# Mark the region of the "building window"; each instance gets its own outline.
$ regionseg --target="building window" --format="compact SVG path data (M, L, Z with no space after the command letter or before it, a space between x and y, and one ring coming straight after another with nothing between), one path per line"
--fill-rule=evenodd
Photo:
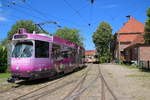
M121 56L124 56L124 51L121 51Z
M125 56L128 56L129 55L128 50L125 50Z

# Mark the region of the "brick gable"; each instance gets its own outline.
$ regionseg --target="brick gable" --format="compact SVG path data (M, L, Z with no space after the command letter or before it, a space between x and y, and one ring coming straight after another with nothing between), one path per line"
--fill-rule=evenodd
M129 22L126 22L122 28L118 31L115 33L135 33L144 32L144 24L143 24L132 17L129 17L131 18L127 21Z
M85 51L85 56L92 56L96 54L96 50L89 50Z

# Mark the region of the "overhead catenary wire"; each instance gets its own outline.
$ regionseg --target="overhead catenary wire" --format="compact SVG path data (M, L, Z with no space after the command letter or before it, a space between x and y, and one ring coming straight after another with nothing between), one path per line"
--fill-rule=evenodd
M86 4L84 5L78 9L76 10L79 12L89 6L87 5L89 4ZM77 26L82 26L87 27L88 25L89 24L85 24L83 25L79 25ZM77 13L75 11L71 16L73 16Z
M82 26L74 22L70 21L67 19L62 18L54 16L55 15L50 14L46 14L46 13L34 8L32 8L34 7L27 2L23 2L26 4L26 8L30 10L32 10L40 15L41 15L46 18L49 16L53 18L54 19L56 19L57 23L59 21L63 21L71 23L74 25L78 26ZM61 25L57 25L57 27L61 27ZM28 0L23 0L25 1L26 1ZM22 0L18 0L21 1L22 1ZM27 6L28 6L28 7L27 8Z
M13 5L9 5L12 3L5 0L5 2L9 3L7 4L2 5L5 7L10 8L16 11L25 15L27 14L34 18L37 18L43 21L44 21L46 20L40 17L36 16L35 16L32 14L24 10L15 8L11 6L13 6L15 5L20 8L23 8L21 7L17 5L16 5L16 3L13 3Z
M28 13L30 12L27 12L27 10L31 12L32 11L33 11L39 14L40 15L40 19L45 20L50 19L48 17L41 12L35 9L31 6L28 4L27 4L26 0L14 0L16 1L8 2L9 3L5 6L9 7L16 6L20 8L20 9L25 9L23 11L28 14L32 16L33 16L33 12L32 15ZM18 1L19 3L19 1L24 3L28 5L30 7L24 6L19 5ZM18 10L18 9L13 8L13 9ZM23 10L21 10L21 11L22 11ZM35 16L34 15L34 17L35 17ZM41 18L41 16L42 16L42 17ZM36 18L37 18L37 17L36 16ZM38 18L39 18L39 17L38 16Z
M72 9L80 18L85 24L87 22L82 16L79 11L74 8L67 0L63 0L66 4L66 5Z
M52 17L53 18L56 19L57 22L63 21L63 22L69 23L75 26L79 27L80 26L80 27L84 27L84 25L79 24L76 23L67 19L65 19L60 17L57 17L51 14L48 14L37 9L33 8L34 7L29 4L29 3L25 2L26 6L29 6L27 8L29 8L31 10L35 11L37 13L44 16L49 16L50 15L50 17ZM57 25L57 27L61 27L62 25ZM31 9L30 8L31 8Z
M46 13L45 15L45 13L38 10L32 7L30 4L26 3L27 7L28 5L29 7L30 8L34 11L38 13L46 18L48 18L47 15ZM63 27L57 23L59 22L53 21L54 22L49 21L47 22L39 23L43 25L45 24L49 24L52 23L56 25L58 27ZM54 18L58 21L57 19L58 18L52 15L49 15Z
M109 16L109 17L111 21L116 21L114 20L119 19L117 18L122 16L123 19L125 15L126 17L126 14L120 13L116 14L118 15L113 15L108 11L107 13L109 14L107 16ZM132 14L136 12L134 11L140 9L140 7L136 7L135 6L137 6L137 2L136 4L134 4L134 9L132 8L132 11L130 8L132 7L127 7L129 8L125 10L129 11L128 12L128 14L132 15ZM103 16L99 18L99 17L93 19L99 20L99 22L102 18L107 17L105 16L103 14ZM98 22L96 21L92 24L96 24ZM133 4L132 3L134 2L130 3L131 5L129 6L132 6Z
M87 5L89 4L86 4L84 5L75 11L78 11L79 12L89 6ZM74 12L73 15L77 13L75 12Z
M32 7L32 5L31 5L27 2L25 1L27 0L20 0L23 2L28 6L25 6L26 9L28 9L32 10L42 16L46 19L49 19L48 15L45 13L39 10ZM56 19L57 21L56 23L56 21L54 22L53 20L53 24L55 24L58 28L59 26L59 28L63 26L59 25L58 24L58 20L57 17L56 17L52 15L49 16L52 17ZM45 25L43 24L50 24L52 22L47 21L49 22L44 22L39 24ZM42 28L41 25L40 28Z
M12 9L16 9L14 10L19 12L28 14L35 18L35 17L44 21L46 21L48 18L46 16L45 14L45 18L40 18L42 17L35 16L32 14L28 13L30 12L25 11L30 9L30 11L31 11L30 7L31 8L31 6L29 7L25 7L18 5L14 0L13 3L11 2L7 5L4 6L11 7ZM20 8L24 8L27 9L25 10L19 9L19 10L15 8L12 8L10 4L14 5ZM39 10L34 9L32 6L32 10L33 8L35 13L35 10L37 12ZM20 1L24 1L25 2L27 0L17 0ZM42 15L40 11L38 12L41 16Z
M15 1L9 2L9 4L7 5L7 7L11 7L12 5L15 5L21 8L26 8L26 9L29 9L30 11L33 10L35 12L45 17L45 18L47 18L47 14L37 9L33 8L34 7L27 2L27 0L14 0ZM18 5L18 3L17 3L18 1L22 2L27 5L27 6L20 6L20 5ZM72 7L72 9L74 9L75 10L75 13L78 13L80 16L81 14L79 13L79 10L81 10L81 8L78 10L75 9ZM58 17L52 15L50 15L51 17L55 18L56 20ZM65 0L71 6L68 2ZM28 6L28 7L27 7ZM82 7L83 8L83 7Z
M14 5L20 8L24 8L22 6L18 5L17 4L14 0L12 4L12 2L6 2L9 4L4 6L6 7L10 7L16 11L20 12L24 14L26 13L27 14L35 18L42 19L40 20L45 21L43 22L44 24L42 25L46 24L44 22L47 20L46 19L45 17L45 19L37 16L35 16L32 14L31 14L28 12L24 10L11 7L11 6L15 6ZM37 26L42 30L44 31L42 32L46 32L42 27L42 26L34 24ZM62 27L59 25L58 25L55 21L55 25L58 27ZM10 6L10 4L11 4L11 5ZM16 19L17 19L17 18L16 17Z
M21 19L21 17L13 14L12 13L9 13L5 14L5 17L11 17L11 19L16 20ZM6 4L2 4L2 6L0 8L3 9L8 8L8 5ZM6 0L5 2L7 2Z
M90 8L90 12L89 17L90 21L88 25L91 26L92 26L93 22L93 5L95 1L96 0L90 0L90 5L91 3Z
M27 2L24 2L25 5L27 5L25 6L26 7L26 9L29 9L32 10L38 14L47 19L49 19L49 18L52 17L52 18L57 19L58 18L52 15L49 14L49 16L48 16L48 14L45 13L37 9L35 9L34 7ZM49 17L49 16L51 16Z
M34 8L33 6L28 3L27 4L27 0L14 0L13 2L6 1L4 1L8 3L4 5L6 6L4 7L10 8L15 11L16 11L25 15L28 15L26 14L30 15L30 17L38 19L41 19L39 20L46 22L44 21L49 21L46 19L49 14L45 13L44 12ZM74 22L67 19L62 18L58 17L52 15L52 17L58 21L58 20L62 22L62 21L66 23L69 23L74 26L79 27L88 27L86 25L88 24L84 25L81 25L79 22L79 24ZM34 14L36 11L36 13L40 15L41 16L35 16L33 13L31 14L31 11L34 11ZM22 2L26 5L19 5L21 4L17 2ZM17 17L15 18L17 19L21 19L21 17L19 16ZM57 25L57 27L61 27L63 25ZM82 9L80 7L80 9L78 11ZM15 6L15 7L12 6L16 5ZM29 10L30 12L28 12Z

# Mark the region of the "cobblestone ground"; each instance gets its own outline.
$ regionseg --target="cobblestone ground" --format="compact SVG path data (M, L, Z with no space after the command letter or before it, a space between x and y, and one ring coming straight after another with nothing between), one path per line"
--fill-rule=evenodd
M8 90L6 91L1 92L1 89L0 92L0 99L3 100L12 100L16 99L23 100L149 100L150 88L150 73L148 72L142 72L137 69L130 69L126 67L120 65L112 64L104 64L100 65L94 64L87 64L89 65L85 68L76 72L74 72L68 75L62 76L64 77L57 78L53 80L41 80L38 82L34 82L34 81L27 83L29 82L18 82L19 86L15 88L10 88L11 84L6 83L2 84L1 83L0 90L4 85L8 85ZM102 79L99 68L100 67L104 80L102 80Z

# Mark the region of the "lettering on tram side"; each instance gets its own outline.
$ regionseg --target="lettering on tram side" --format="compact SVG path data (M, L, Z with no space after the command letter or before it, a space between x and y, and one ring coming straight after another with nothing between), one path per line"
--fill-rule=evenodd
M31 62L28 60L22 60L24 61L20 60L11 60L12 64L13 63L26 64Z

